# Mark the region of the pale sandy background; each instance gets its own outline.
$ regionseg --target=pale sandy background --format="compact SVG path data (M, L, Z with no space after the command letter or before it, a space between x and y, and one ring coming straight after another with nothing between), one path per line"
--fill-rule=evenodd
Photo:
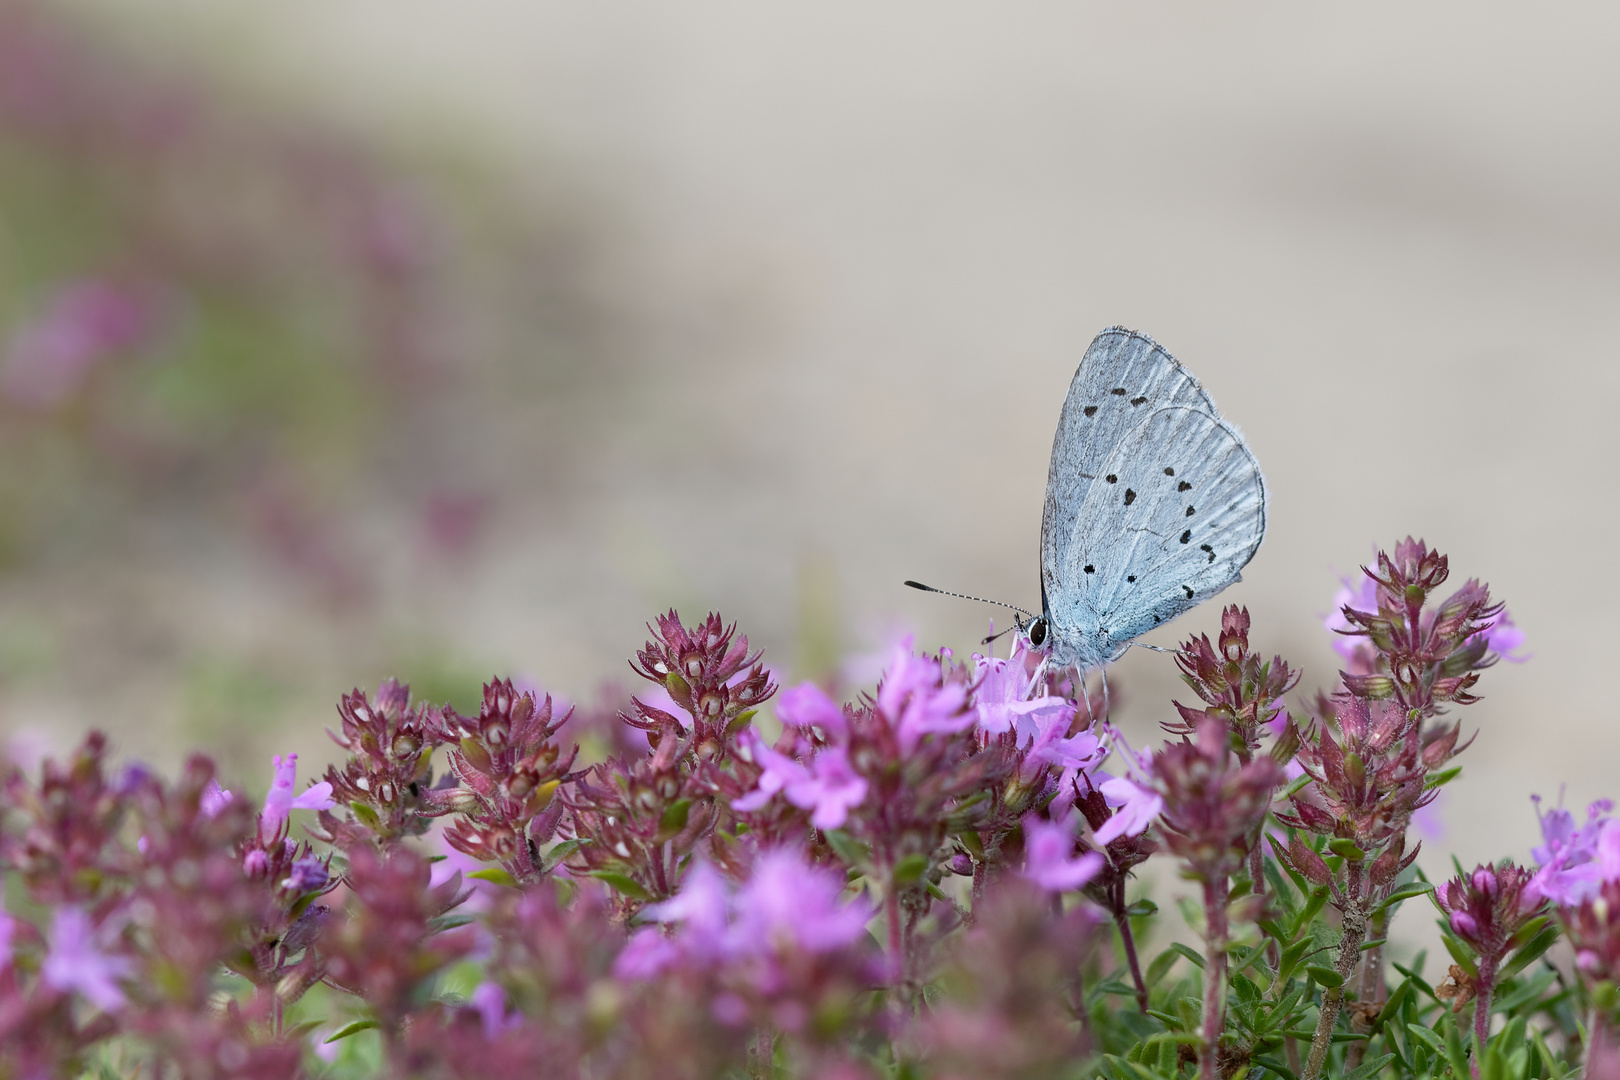
M1037 529L1053 424L1080 353L1096 330L1118 322L1150 332L1185 362L1248 435L1275 495L1269 537L1230 600L1250 606L1261 643L1306 666L1306 688L1334 671L1321 622L1340 573L1410 531L1450 552L1457 579L1480 575L1508 602L1536 657L1489 673L1465 722L1480 731L1431 858L1525 857L1536 831L1529 794L1620 795L1613 699L1620 436L1613 413L1620 373L1620 10L1596 3L1283 4L542 2L103 0L81 3L125 42L177 65L199 64L254 94L408 142L451 144L505 172L592 237L576 271L598 306L601 377L548 393L532 414L560 434L513 480L548 496L502 516L478 566L446 579L403 582L392 617L433 620L475 670L521 670L562 691L584 695L640 642L639 623L661 605L721 609L791 669L804 626L838 626L848 648L880 640L895 620L914 626L922 643L972 646L989 611L900 589L904 577L1037 604ZM263 583L166 563L160 543L128 564L154 582L147 610L186 613L164 663L217 634L294 636L309 641L316 703L377 675L331 660L347 634ZM1137 651L1116 669L1131 730L1146 735L1175 690L1166 658ZM59 731L87 722L64 696L13 696L7 722ZM283 742L319 756L328 705L289 716ZM1211 604L1153 638L1163 644L1218 624ZM91 624L100 598L78 597Z

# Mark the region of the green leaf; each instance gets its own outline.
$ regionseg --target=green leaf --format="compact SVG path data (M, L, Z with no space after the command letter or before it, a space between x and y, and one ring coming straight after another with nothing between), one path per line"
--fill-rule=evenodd
M660 818L659 835L664 841L676 835L686 826L692 802L690 798L683 797L672 802L664 811Z
M448 856L443 854L432 855L426 856L424 861L430 864L435 864L448 858Z
M1364 1062L1361 1066L1345 1074L1342 1080L1369 1080L1378 1075L1396 1056L1391 1053Z
M1148 899L1141 899L1126 907L1126 917L1135 918L1149 917L1157 914L1158 908L1154 902Z
M1557 925L1548 925L1514 954L1513 958L1504 965L1499 975L1499 979L1511 978L1544 954L1558 939L1560 932Z
M357 820L375 832L381 832L383 828L381 821L374 809L368 805L358 801L349 803L349 808Z
M1391 907L1415 896L1434 892L1434 886L1426 882L1412 882L1398 888L1374 908L1374 913L1380 913Z
M466 873L465 877L480 880L507 887L518 887L518 882L505 868L492 867Z
M1341 986L1345 980L1335 969L1319 965L1306 965L1305 970L1318 984L1330 989Z
M463 914L447 914L428 921L427 926L430 933L442 932L472 923L476 921L475 916Z
M855 868L862 868L870 865L871 853L868 846L842 829L825 830L824 835L829 845L846 865Z
M1187 945L1178 942L1170 945L1167 951L1174 951L1190 961L1199 969L1203 970L1205 966L1204 957Z
M927 872L932 862L926 854L914 853L899 860L892 869L892 879L895 885L901 887L913 884Z
M1360 946L1359 951L1366 952L1387 944L1388 938L1377 939L1366 941Z
M1349 861L1357 862L1365 860L1365 852L1352 841L1346 838L1334 838L1328 842L1328 849L1337 855Z
M590 871L588 875L603 882L627 897L643 901L652 899L651 894L633 878L621 872L606 870Z
M1410 1037L1414 1038L1436 1052L1442 1051L1444 1047L1444 1041L1438 1033L1431 1029L1419 1024L1407 1024L1406 1029Z
M361 1031L380 1027L378 1021L371 1019L361 1019L353 1022L341 1028L325 1040L323 1044L329 1044L351 1036Z
M1432 789L1440 787L1454 779L1462 772L1462 766L1455 766L1437 773L1432 773L1426 776L1424 782L1425 790Z
M583 839L575 838L558 843L543 854L540 870L544 873L550 873L577 850L587 842Z
M1157 956L1149 965L1144 975L1145 984L1150 988L1158 983L1174 964L1180 954L1173 949L1166 949Z

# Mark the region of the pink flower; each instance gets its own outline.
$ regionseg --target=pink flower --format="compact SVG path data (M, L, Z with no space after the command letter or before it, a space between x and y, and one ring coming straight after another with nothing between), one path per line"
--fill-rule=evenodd
M901 753L910 756L923 736L932 733L949 734L965 730L978 720L977 712L963 708L966 702L965 688L959 684L942 682L940 662L911 653L911 639L907 638L898 644L891 654L890 663L877 692L877 704L893 724Z
M1092 879L1103 868L1104 858L1094 851L1074 858L1075 835L1067 822L1048 822L1032 816L1024 819L1025 863L1023 875L1044 890L1054 892L1071 891L1079 888Z
M1588 807L1586 824L1577 827L1574 816L1560 806L1541 814L1537 798L1544 844L1531 852L1540 865L1534 878L1537 888L1559 906L1575 906L1597 895L1604 881L1620 881L1620 823L1609 817L1614 805L1608 800L1596 801Z
M295 795L297 754L289 754L284 757L276 754L273 759L274 775L261 818L261 834L274 834L287 819L292 809L307 809L324 810L333 808L336 804L332 798L332 785L325 781L313 785L301 795Z
M1514 623L1505 607L1490 620L1483 632L1486 638L1487 649L1512 663L1522 663L1531 658L1531 654L1515 655L1515 651L1523 647L1525 635Z
M493 1040L505 1029L515 1026L522 1021L517 1014L508 1014L506 1006L506 995L501 986L493 982L484 981L475 989L468 1000L468 1005L479 1013L485 1038Z
M847 737L848 725L842 709L813 682L806 682L782 692L777 702L775 713L784 724L802 728L819 727L830 740L838 741Z
M234 801L234 797L231 791L222 788L217 779L211 779L200 797L199 809L204 816L211 819L215 817Z
M806 766L769 747L750 728L740 739L765 769L756 790L733 802L734 809L744 812L760 809L779 791L794 805L812 811L811 824L820 829L838 828L844 824L850 809L864 801L869 784L851 768L844 748L840 746L823 747Z
M751 878L736 898L737 923L735 928L739 951L755 951L773 945L797 946L811 952L822 952L847 946L863 935L872 910L863 902L839 903L845 880L838 873L809 866L797 852L780 849L764 854L756 861Z
M15 933L16 921L5 909L0 909L0 969L9 966L12 960L12 940Z
M134 967L128 958L102 953L93 940L95 930L84 910L65 905L56 911L53 921L50 950L41 968L42 979L51 987L62 992L75 991L106 1013L114 1011L125 1005L126 998L115 980L131 977Z
M50 296L40 314L17 330L9 344L0 373L0 391L17 403L35 409L50 408L74 394L101 361L138 343L152 329L150 307L134 290L105 280L90 278L68 283Z
M1049 720L1059 714L1072 714L1073 706L1061 698L1050 696L1027 698L1036 681L1025 671L1024 652L1021 639L1014 649L1012 657L1006 660L975 655L977 684L974 695L979 727L988 734L997 735L1017 729L1021 740L1035 733L1041 720Z
M1136 836L1145 831L1164 809L1164 800L1158 793L1127 778L1110 778L1097 785L1109 806L1119 808L1095 834L1095 843L1105 845L1120 836Z

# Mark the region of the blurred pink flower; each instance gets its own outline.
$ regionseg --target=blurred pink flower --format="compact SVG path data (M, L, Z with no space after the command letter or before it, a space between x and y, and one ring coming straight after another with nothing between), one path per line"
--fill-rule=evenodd
M1080 888L1102 870L1105 859L1095 851L1074 858L1075 835L1067 821L1051 822L1032 816L1025 819L1023 824L1024 834L1025 866L1022 875L1043 889L1052 892L1071 891Z
M733 808L744 813L759 810L779 791L795 806L813 811L811 822L816 828L833 829L843 825L851 808L860 805L867 793L869 783L851 769L845 749L840 746L824 746L806 766L769 747L751 728L741 734L739 742L748 747L754 761L765 768L756 790L733 802Z
M1348 660L1353 654L1364 638L1343 633L1356 628L1343 616L1343 609L1347 607L1371 614L1377 613L1376 584L1371 577L1362 572L1355 581L1347 578L1341 580L1341 586L1334 597L1330 611L1324 621L1324 626L1330 633L1330 644L1335 651Z
M1164 808L1164 800L1158 793L1127 778L1110 778L1097 785L1109 806L1118 808L1116 813L1095 833L1095 842L1102 847L1121 835L1136 836L1145 831Z
M46 984L59 991L75 991L105 1012L114 1012L125 1004L126 999L116 980L131 977L134 966L128 958L102 953L94 940L95 930L87 914L77 907L64 906L57 909L53 921L50 948L41 969L41 975Z
M973 710L964 710L967 690L960 684L942 681L940 660L913 654L911 638L907 638L896 645L876 695L876 703L893 724L901 753L910 757L923 735L934 733L949 734L965 730L977 722L978 714Z
M1525 635L1514 623L1508 611L1504 608L1490 620L1484 632L1488 649L1511 663L1522 663L1531 658L1532 654L1526 653L1518 654L1517 650L1521 649L1525 641Z
M73 395L101 362L140 343L151 331L153 320L149 299L134 289L98 278L84 278L59 287L47 300L36 316L15 331L7 347L0 375L0 392L21 406L36 409L50 408Z

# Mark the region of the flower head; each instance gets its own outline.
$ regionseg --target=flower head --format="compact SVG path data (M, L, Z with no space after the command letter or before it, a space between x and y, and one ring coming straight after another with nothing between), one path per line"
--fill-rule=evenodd
M1545 907L1545 900L1530 871L1510 863L1499 866L1479 865L1470 873L1459 875L1436 891L1434 900L1448 918L1452 931L1472 948L1484 963L1494 968L1512 946L1516 934Z
M56 910L53 920L49 950L41 967L41 976L50 987L63 992L75 991L106 1013L116 1011L126 1003L126 998L117 981L133 975L133 964L128 958L103 952L97 941L96 928L85 911L77 907L64 905Z
M1076 838L1069 821L1046 821L1032 815L1024 820L1025 860L1023 875L1043 890L1054 892L1072 891L1081 888L1103 869L1105 859L1097 852L1087 852L1077 857L1074 854Z

